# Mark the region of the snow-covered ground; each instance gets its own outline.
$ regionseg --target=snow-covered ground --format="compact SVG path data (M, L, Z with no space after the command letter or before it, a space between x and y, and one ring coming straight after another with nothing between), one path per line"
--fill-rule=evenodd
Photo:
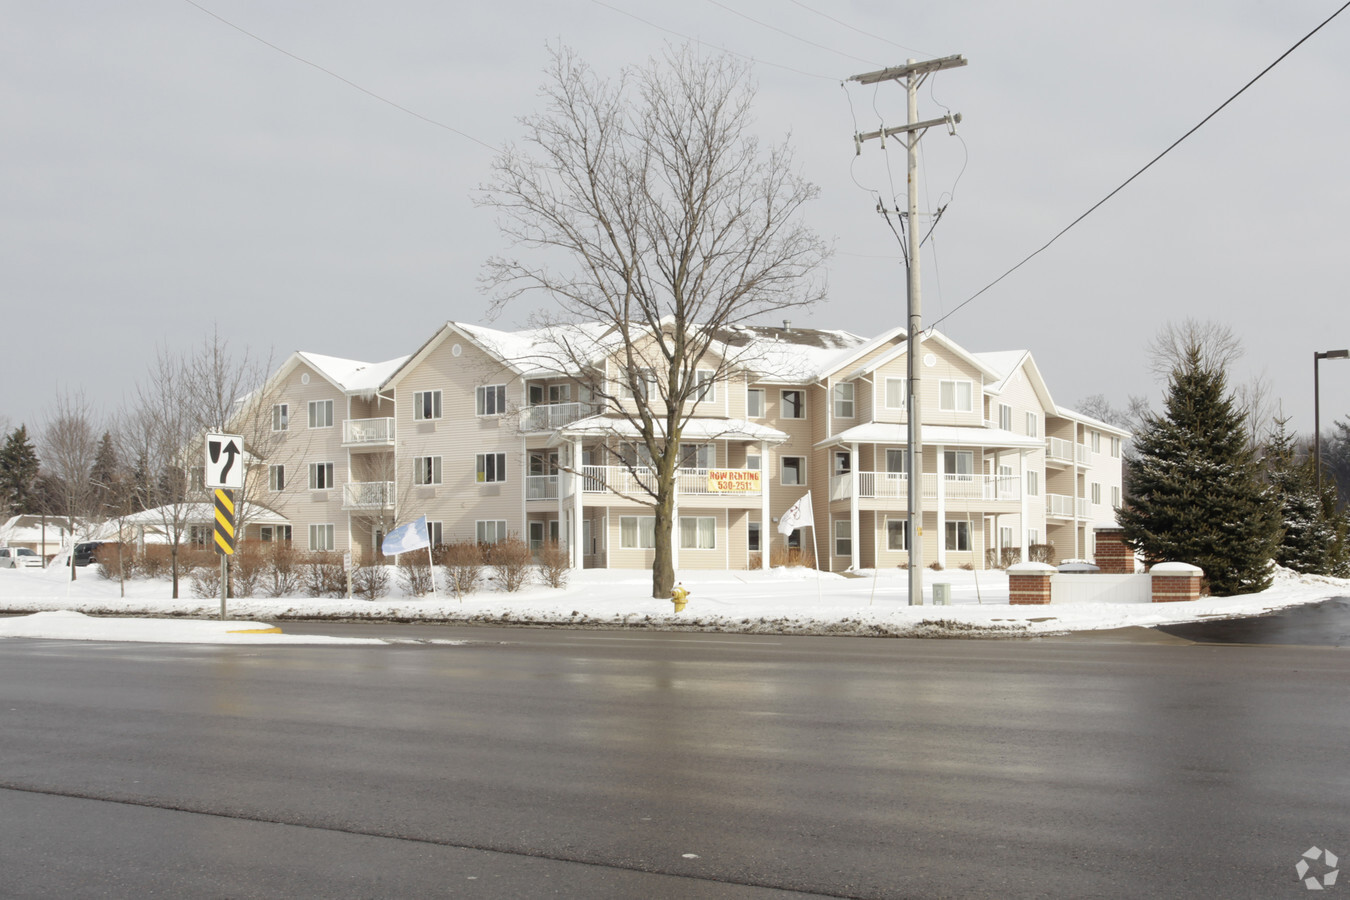
M229 633L260 630L287 619L418 620L473 624L518 624L700 630L758 633L960 637L1019 636L1163 624L1248 615L1350 594L1350 580L1298 575L1281 569L1272 588L1260 594L1165 604L1082 603L1039 606L1010 606L1007 575L1001 572L925 571L926 605L908 606L906 572L897 570L846 576L803 570L681 572L681 580L691 592L687 609L676 614L670 601L650 598L650 573L637 571L587 570L574 573L563 590L533 584L511 594L489 586L460 600L447 596L406 597L395 584L392 595L375 601L300 597L230 599L228 622L190 621L218 617L219 599L171 598L167 580L128 580L123 600L117 582L104 579L91 566L70 583L66 569L0 570L0 613L76 612L86 614L0 619L0 636L231 642L283 642L291 635ZM931 605L931 585L951 584L951 606ZM113 623L115 618L139 617L141 625ZM145 617L168 621L150 626Z

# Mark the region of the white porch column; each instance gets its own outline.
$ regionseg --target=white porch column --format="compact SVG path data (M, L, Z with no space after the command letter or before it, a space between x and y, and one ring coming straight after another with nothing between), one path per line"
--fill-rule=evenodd
M761 495L760 550L761 555L762 569L767 571L770 567L770 555L771 535L776 532L770 521L771 515L768 445L766 441L761 441L759 446L760 450L760 473Z
M850 461L850 511L851 557L850 564L852 569L856 571L860 568L860 546L861 536L859 530L860 517L859 508L859 489L860 479L858 445L855 441L849 445Z
M945 502L946 498L945 460L944 445L935 445L935 451L936 457L935 461L937 485L936 490L936 521L937 533L936 537L937 549L936 560L945 569L947 565L945 534L946 514Z
M1029 561L1029 503L1026 474L1027 474L1028 451L1022 448L1019 452L1019 476L1021 480L1020 525L1020 562L1025 563Z
M583 457L581 438L576 438L571 445L571 465L575 473L572 477L573 493L570 521L567 532L573 568L579 570L584 567L584 556L582 520L584 478L582 477L583 467L582 463Z

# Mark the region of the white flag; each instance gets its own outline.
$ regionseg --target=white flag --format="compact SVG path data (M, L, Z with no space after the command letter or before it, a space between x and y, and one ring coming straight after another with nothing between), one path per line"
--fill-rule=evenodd
M780 519L777 528L778 532L783 535L790 535L792 531L802 527L813 527L813 508L809 491L789 508Z
M430 544L426 517L422 516L418 519L394 529L385 537L382 543L382 551L386 556L390 556L428 547Z

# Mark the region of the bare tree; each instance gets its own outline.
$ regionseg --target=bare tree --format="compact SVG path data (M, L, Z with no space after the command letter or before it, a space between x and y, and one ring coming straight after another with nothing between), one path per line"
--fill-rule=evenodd
M1150 370L1158 382L1166 385L1176 369L1186 364L1192 350L1200 352L1199 364L1209 371L1227 372L1231 364L1244 355L1240 340L1229 325L1211 320L1203 321L1188 318L1179 323L1169 322L1164 324L1149 345Z
M49 499L54 505L53 514L66 518L72 541L88 536L90 528L98 519L98 493L90 478L99 449L99 431L92 408L82 394L59 394L49 412L40 436L39 453L49 489ZM71 580L75 579L72 543Z
M714 383L737 371L738 356L717 341L731 325L816 302L825 295L820 271L829 249L797 216L818 190L796 174L787 141L765 149L751 133L752 89L745 66L726 56L702 57L687 46L622 75L616 84L600 78L565 50L553 51L544 91L545 111L523 118L526 149L510 147L497 158L479 203L498 211L500 230L517 246L536 252L532 258L496 257L488 261L485 282L499 290L495 308L528 291L543 291L554 311L534 317L544 327L597 323L595 330L558 327L550 356L556 369L575 378L621 427L615 433L643 448L645 501L655 514L653 596L666 597L674 581L671 536L675 480L681 436L707 386L695 369L709 369ZM595 363L600 354L622 361L616 376Z

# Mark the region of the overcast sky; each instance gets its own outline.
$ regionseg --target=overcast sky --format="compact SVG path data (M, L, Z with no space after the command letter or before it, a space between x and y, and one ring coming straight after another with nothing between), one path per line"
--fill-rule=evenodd
M490 212L471 202L487 176L493 147L521 138L517 117L536 110L548 42L563 42L606 75L687 38L755 60L757 127L770 140L790 133L802 173L822 189L807 222L834 244L829 299L797 324L875 334L904 320L904 274L893 235L874 210L877 192L904 202L904 149L871 141L856 158L851 134L904 121L904 90L897 85L840 87L847 76L917 59L964 54L970 65L938 74L921 91L920 117L962 112L957 138L935 128L924 138L921 210L949 205L921 259L925 324L944 316L1030 254L1188 130L1339 7L1341 0L919 3L771 0L561 0L472 4L429 0L199 0L203 8L314 66L262 44L184 0L0 2L0 387L0 423L38 425L59 390L81 391L104 412L122 405L158 344L183 350L216 325L235 347L282 360L294 349L375 361L412 352L446 319L486 323L488 299L478 288L485 258L505 249ZM1147 368L1146 347L1163 323L1190 318L1228 322L1246 346L1233 380L1264 376L1297 432L1313 429L1313 351L1350 347L1346 262L1349 239L1350 11L1298 49L1196 134L1035 259L940 324L971 351L1031 349L1061 406L1100 393L1122 407L1130 394L1161 395ZM1322 426L1350 413L1350 360L1322 363ZM386 104L314 67L320 66L437 124ZM523 326L530 308L517 306L490 325Z

